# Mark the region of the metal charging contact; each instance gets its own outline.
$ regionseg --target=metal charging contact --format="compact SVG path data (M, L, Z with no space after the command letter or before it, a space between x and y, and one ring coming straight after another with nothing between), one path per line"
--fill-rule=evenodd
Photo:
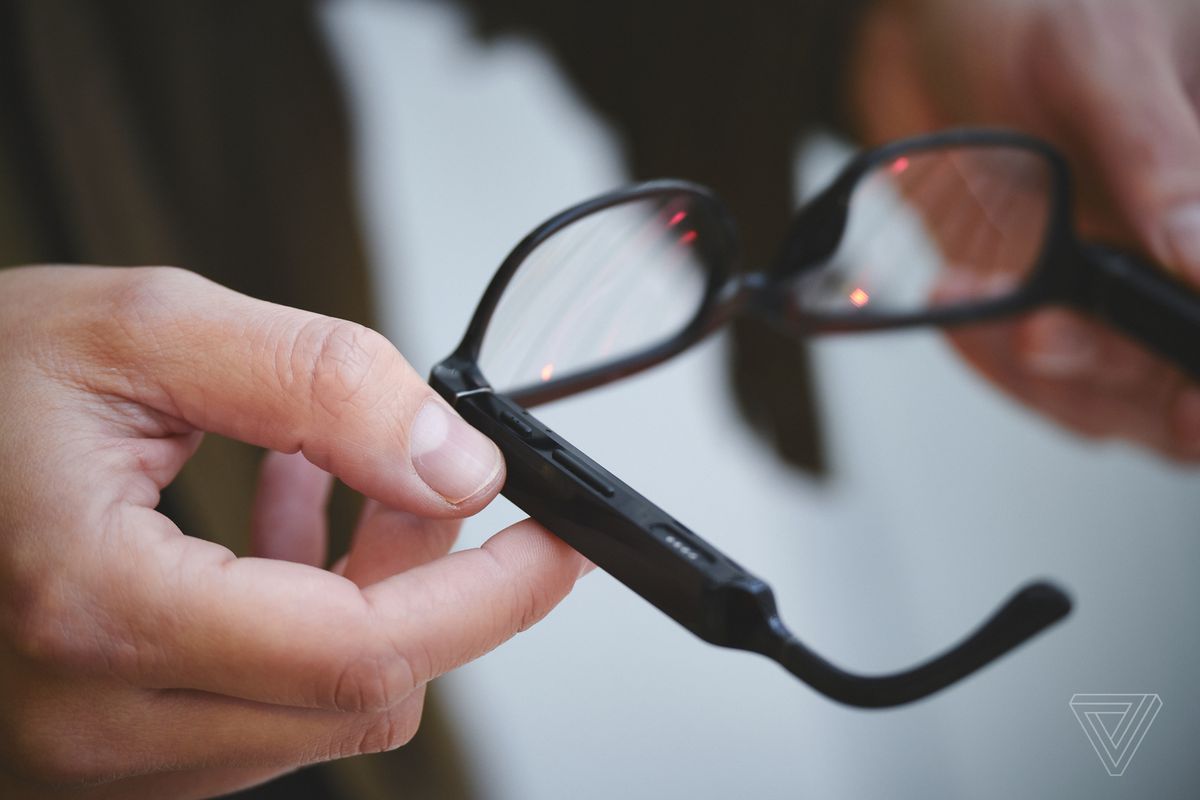
M666 523L655 523L650 526L652 532L666 544L682 556L691 561L703 561L713 564L715 560L711 554L691 541L690 537L679 528Z

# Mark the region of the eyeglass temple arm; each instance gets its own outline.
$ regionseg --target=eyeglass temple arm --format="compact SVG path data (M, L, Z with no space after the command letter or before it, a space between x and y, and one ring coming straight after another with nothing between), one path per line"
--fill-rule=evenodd
M838 668L811 650L789 632L773 610L764 615L771 632L767 639L773 651L765 653L813 688L830 698L852 706L868 708L890 707L918 700L949 686L996 659L1067 615L1071 607L1069 598L1050 583L1038 582L1023 587L974 632L954 647L924 664L895 673L871 676L858 675Z
M506 458L508 475L502 494L594 563L702 639L716 645L756 652L773 659L828 698L853 706L875 708L900 705L934 693L989 663L1069 613L1070 601L1060 590L1044 582L1027 585L964 642L926 664L891 675L861 676L841 670L807 648L782 623L770 588L634 490L627 486L507 398L480 389L455 397L444 379L448 373L439 366L431 381L456 407L463 418L497 443Z
M1195 380L1200 380L1200 293L1130 254L1106 246L1088 243L1083 245L1083 254L1090 291L1086 293L1089 310L1154 351L1177 364Z

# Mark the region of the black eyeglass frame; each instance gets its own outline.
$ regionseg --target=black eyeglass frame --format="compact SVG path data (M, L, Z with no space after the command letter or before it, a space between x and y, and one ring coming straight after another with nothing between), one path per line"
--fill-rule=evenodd
M1200 378L1200 296L1182 282L1129 252L1103 244L1081 240L1074 229L1070 166L1060 152L1046 141L1023 133L997 129L957 129L892 142L858 155L845 166L833 182L799 210L782 250L767 273L766 286L754 296L756 310L777 325L797 335L889 329L931 325L947 327L1015 315L1046 305L1061 305L1082 311L1114 327L1180 368L1193 379ZM1021 149L1038 155L1047 167L1052 192L1045 236L1038 256L1024 281L1009 296L936 308L917 313L872 315L868 310L836 314L794 310L780 304L780 285L817 266L835 250L846 224L851 197L859 181L871 171L906 155L957 147L991 147Z
M1008 131L957 130L896 142L861 154L847 165L831 185L801 209L778 257L767 272L748 274L737 272L737 237L732 218L719 199L706 188L685 181L659 180L609 193L570 208L532 230L505 259L488 286L458 348L432 370L430 383L466 420L498 444L509 466L504 495L589 559L705 641L767 655L829 698L858 707L888 707L920 699L961 679L1067 615L1072 604L1063 591L1046 582L1031 583L1012 596L992 617L956 646L920 666L888 675L862 676L843 671L806 648L782 623L769 587L531 416L526 408L593 388L648 368L678 354L741 313L759 313L793 334L959 324L1014 314L1045 303L1064 302L1098 313L1200 375L1200 353L1184 353L1162 333L1190 325L1200 331L1200 303L1169 279L1145 272L1131 257L1109 248L1081 244L1072 232L1068 166L1059 154L1041 140ZM1045 244L1028 280L1011 297L905 315L797 314L782 301L788 281L833 253L844 227L850 195L862 175L905 154L954 146L999 146L1027 148L1047 158L1055 188ZM485 332L507 286L527 256L544 241L577 220L618 204L681 194L704 206L716 221L728 256L710 271L698 312L679 333L641 351L602 365L502 394L495 393L477 364ZM1162 311L1164 295L1172 322L1165 327L1153 318ZM1132 290L1132 304L1119 296Z

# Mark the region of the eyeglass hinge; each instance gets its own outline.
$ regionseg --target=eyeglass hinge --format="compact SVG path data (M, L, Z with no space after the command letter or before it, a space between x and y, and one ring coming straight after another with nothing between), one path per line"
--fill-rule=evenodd
M477 367L470 363L451 357L436 365L430 373L429 385L454 407L462 398L483 393L492 393L492 388L480 375Z

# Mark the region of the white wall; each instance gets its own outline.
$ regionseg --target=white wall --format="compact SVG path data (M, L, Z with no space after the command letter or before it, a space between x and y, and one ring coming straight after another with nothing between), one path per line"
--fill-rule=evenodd
M544 409L540 416L615 473L773 584L789 624L814 647L852 669L888 670L922 659L957 639L1030 577L1054 577L1072 591L1078 607L1068 621L982 673L928 701L888 712L857 712L829 703L763 658L706 646L604 574L593 574L545 623L439 682L490 799L720 797L1192 797L1200 781L1192 744L1200 740L1199 627L1195 623L1200 591L1200 472L1177 470L1130 447L1081 443L1010 404L963 367L932 332L824 339L815 351L836 477L823 487L784 469L737 418L730 398L721 336L647 375ZM423 3L343 0L325 6L325 21L347 82L358 130L361 195L386 330L419 370L426 370L455 345L491 272L518 238L549 213L625 181L618 143L589 113L535 43L515 39L482 48L454 8ZM1125 776L1109 779L1066 705L1074 692L1159 692L1165 706ZM520 514L502 499L466 526L464 545L475 545Z

